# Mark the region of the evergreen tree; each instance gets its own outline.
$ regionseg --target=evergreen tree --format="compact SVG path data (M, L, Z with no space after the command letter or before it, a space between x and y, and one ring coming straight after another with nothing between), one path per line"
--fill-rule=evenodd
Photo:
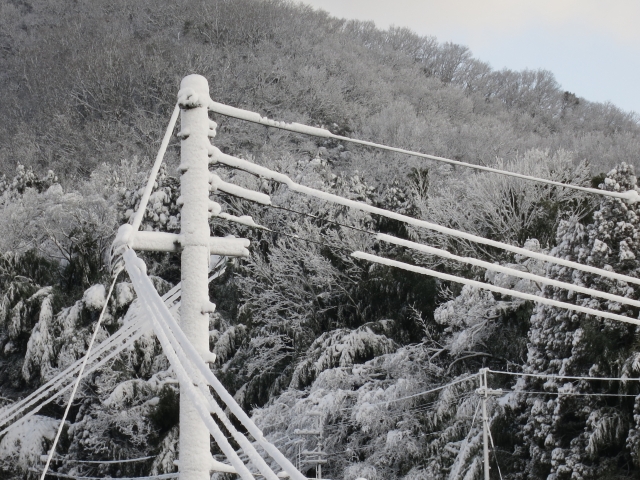
M632 475L638 475L637 451L639 446L637 427L640 417L634 418L634 395L638 394L638 382L602 381L567 381L533 377L522 380L518 385L520 404L524 409L522 434L528 457L528 468L517 478L545 478L552 480L605 478L614 474L620 475L625 471ZM526 372L578 376L613 377L637 376L639 364L635 361L638 355L637 328L631 325L547 306L537 305L531 318ZM575 221L563 221L559 227L553 255L636 277L640 266L637 259L640 254L640 231L639 206L605 196L590 225L585 226ZM558 266L550 266L546 274L551 278L637 299L640 290L635 286ZM596 299L553 287L546 287L543 292L548 298L613 312L633 318L638 318L638 309L610 301ZM612 191L624 191L637 188L633 167L623 163L619 168L610 171L600 188Z

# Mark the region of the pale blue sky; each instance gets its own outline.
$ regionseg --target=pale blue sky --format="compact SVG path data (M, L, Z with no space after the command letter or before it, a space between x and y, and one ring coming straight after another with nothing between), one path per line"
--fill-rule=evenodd
M307 4L327 11L337 17L374 21L378 27L387 28L391 25L408 27L421 35L434 35L441 41L450 41L468 46L476 57L487 62L495 69L533 69L542 68L552 71L563 88L589 100L602 102L610 101L623 109L640 113L640 0L302 0Z

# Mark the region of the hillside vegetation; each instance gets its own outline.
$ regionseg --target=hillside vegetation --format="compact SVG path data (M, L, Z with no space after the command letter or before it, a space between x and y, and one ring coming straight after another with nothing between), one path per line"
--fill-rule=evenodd
M419 36L405 29L378 30L372 23L345 21L291 2L252 0L156 1L10 0L0 6L0 397L9 406L83 356L111 280L107 253L117 227L131 218L174 105L180 79L191 72L207 77L212 99L278 119L326 127L335 133L564 182L616 191L638 189L634 170L640 158L640 125L637 115L563 91L549 71L495 71L462 46ZM360 250L520 291L637 318L638 308L538 284L380 242L365 231L383 232L554 279L638 299L638 286L585 274L303 197L276 183L221 167L216 173L229 182L269 194L276 210L224 195L214 196L227 213L249 216L272 232L211 219L212 234L247 237L253 242L249 259L227 259L209 290L217 309L210 319L210 346L217 356L214 372L264 431L291 459L315 443L295 434L295 429L322 427L329 461L322 475L335 479L482 479L482 430L477 418L477 379L463 380L483 367L515 373L637 378L640 373L640 338L634 326L572 313L354 259L349 252ZM288 133L212 115L219 126L215 146L288 175L299 183L485 237L637 277L640 266L640 208L635 204L336 142ZM566 381L490 374L490 388L504 388L504 396L490 401L491 432L496 445L491 476L514 480L636 478L640 471L640 385L634 381ZM52 469L63 474L118 478L176 471L179 394L171 368L150 332L82 383ZM15 429L0 435L0 477L30 479L50 445L66 402L64 394ZM141 228L173 232L180 231L178 139L173 137ZM140 310L125 274L116 286L98 341L106 339ZM179 256L170 254L143 255L160 294L180 281ZM118 464L83 464L76 461L148 457L147 461ZM423 396L418 394L453 381L456 385ZM315 475L311 465L302 465L309 477Z

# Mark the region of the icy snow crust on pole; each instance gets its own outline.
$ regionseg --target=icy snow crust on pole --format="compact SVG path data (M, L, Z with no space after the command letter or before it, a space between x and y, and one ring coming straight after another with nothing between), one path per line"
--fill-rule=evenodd
M351 254L354 258L356 258L380 264L399 268L416 273L427 275L446 280L464 284L506 295L533 301L543 304L609 319L636 325L640 325L640 321L632 318L616 314L592 309L567 303L556 301L551 299L504 288L485 283L447 274L397 261L358 251Z
M240 421L261 447L287 472L296 480L307 480L276 447L266 440L259 428L253 422L219 381L213 373L200 357L200 355L189 341L172 316L161 312L162 318L166 322L180 344L195 366L206 381L214 390L231 411ZM132 250L125 253L125 262L130 262L137 258ZM161 308L159 303L154 300L159 310Z
M631 203L640 202L640 194L634 190L623 192L613 192L554 181L503 170L468 163L408 150L342 136L334 134L323 128L313 127L297 123L289 123L272 120L262 116L257 113L233 107L209 100L208 107L213 112L246 121L293 132L326 138L330 138L352 143L376 148L403 154L466 167L478 170L500 174L535 182L573 189L589 193L624 199Z
M605 299L624 304L640 307L640 301L572 284L554 280L549 278L483 261L474 258L457 256L445 250L406 240L385 234L377 234L376 239L391 243L445 258L481 267L486 269L537 282Z
M155 303L151 301L153 297L143 279L146 274L146 265L136 257L132 250L128 250L123 256L125 261L127 270L133 282L137 293L146 306L157 337L178 378L182 392L186 393L201 420L238 473L245 480L254 480L253 476L240 459L218 426L213 420L204 405L204 399L194 387L193 380L189 377L161 326L157 317L158 313ZM209 475L209 462L210 456L208 434L206 447L207 455L185 459L181 451L180 460L180 472L181 476L187 473L199 473L204 470ZM184 434L190 430L183 430Z
M209 175L207 154L210 136L214 135L205 102L209 95L208 81L200 75L188 75L182 79L178 100L181 110L181 127L183 135L181 142L180 187L180 196L183 202L181 210L181 240L182 244L181 263L182 300L180 308L180 320L182 329L199 352L209 351L209 314L202 312L201 306L208 301L208 267L210 255L209 198ZM179 417L181 434L179 438L180 464L180 480L210 480L209 468L203 460L210 457L210 427L207 423L212 420L207 413L208 421L200 418L202 406L192 392L193 386L188 380L186 384L181 380L180 412ZM224 441L219 430L214 430L216 441ZM156 332L159 337L161 332Z
M291 190L345 206L390 218L418 227L439 232L445 234L498 248L531 258L561 265L613 279L640 285L640 279L593 267L568 260L532 251L519 247L460 231L379 208L360 202L351 200L332 194L301 185L296 183L286 175L276 172L248 161L225 154L215 147L209 147L210 163L219 162L228 166L240 169L249 173L285 184Z

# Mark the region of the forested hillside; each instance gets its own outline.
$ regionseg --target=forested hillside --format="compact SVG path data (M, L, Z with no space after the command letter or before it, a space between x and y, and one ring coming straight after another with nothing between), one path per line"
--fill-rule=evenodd
M640 160L640 119L609 104L594 103L560 87L550 71L495 71L464 47L396 28L383 32L370 23L340 20L291 2L254 0L155 1L11 0L0 3L0 371L0 399L8 408L83 356L111 281L108 251L118 226L131 219L175 102L180 78L195 72L209 79L212 99L274 118L324 127L339 134L563 182L615 191L638 190L634 169ZM559 267L302 196L277 183L225 168L216 169L222 179L270 195L274 209L222 194L214 195L227 213L250 216L270 232L212 218L212 234L250 238L251 257L221 261L209 292L218 309L210 317L210 344L217 357L214 372L273 442L293 460L316 439L296 435L295 430L321 428L328 461L322 476L334 479L482 479L482 428L477 416L476 373L483 367L532 377L490 373L489 385L505 392L489 401L493 441L491 478L520 479L568 479L638 478L640 474L640 384L636 381L564 381L534 376L547 375L639 378L640 338L634 326L537 304L354 259L349 253L359 250L496 285L638 319L638 308L489 271L382 242L367 232L382 232L516 269L638 300L639 286ZM212 115L219 127L213 143L225 152L289 175L298 183L474 234L636 277L640 266L640 206L615 199L515 179L267 128ZM72 476L115 477L147 476L176 471L179 394L175 376L152 333L146 332L108 364L89 375L76 398L51 470ZM16 419L0 415L0 479L35 478L67 402L65 393L7 432L3 430ZM172 233L180 231L178 137L173 138L141 228ZM125 274L118 282L97 341L103 341L142 312ZM177 254L144 254L151 277L162 295L181 279ZM139 462L98 464L87 461L135 458ZM456 385L423 395L425 391L451 382Z

